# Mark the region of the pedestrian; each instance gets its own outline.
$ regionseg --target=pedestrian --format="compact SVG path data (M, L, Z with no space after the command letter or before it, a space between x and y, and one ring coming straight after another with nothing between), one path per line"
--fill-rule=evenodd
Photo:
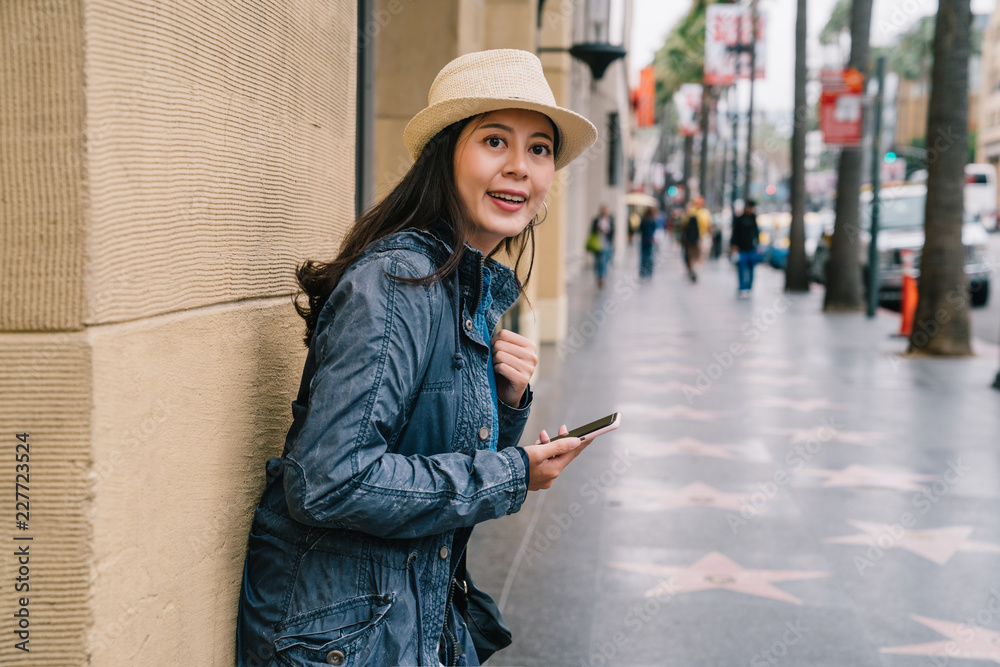
M646 209L641 219L639 228L640 240L640 278L651 278L653 271L653 255L655 243L655 235L657 228L657 219L656 210L650 207Z
M465 54L444 67L431 86L428 106L405 127L404 141L415 163L392 191L349 230L338 256L330 262L305 261L296 274L307 301L296 305L305 322L308 353L282 456L267 461L265 487L250 530L238 615L237 662L240 667L283 665L475 665L510 639L494 602L476 588L466 568L466 547L474 524L519 511L528 491L546 488L583 449L578 438L550 439L544 430L535 445L518 446L533 399L528 383L538 359L534 343L510 331L490 332L523 290L514 271L492 258L503 249L517 262L533 247L533 227L546 218L544 202L555 174L594 143L597 130L583 117L557 106L537 56L524 51L498 50Z
M704 206L704 198L700 195L696 195L693 199L686 212L687 218L683 227L681 239L686 269L690 280L694 283L697 279L695 267L700 260L701 252L701 239L711 226L711 215Z
M757 247L759 240L759 230L756 218L754 200L748 199L741 214L734 219L731 236L730 253L738 253L737 265L738 277L738 298L748 297L752 288L754 272L754 267L757 261Z
M641 216L633 207L628 217L627 243L631 246L638 231L641 220Z
M613 254L614 234L615 227L614 218L611 214L606 204L601 204L598 215L593 219L588 244L592 245L591 251L594 256L594 265L598 289L603 287L606 281L607 269Z

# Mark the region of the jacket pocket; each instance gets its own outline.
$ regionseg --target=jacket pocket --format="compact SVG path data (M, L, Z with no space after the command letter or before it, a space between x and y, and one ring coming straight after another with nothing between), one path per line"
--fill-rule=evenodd
M377 664L372 659L377 655L385 625L385 618L395 600L392 594L376 594L351 598L323 608L295 616L278 625L274 638L274 646L279 663L293 667L312 667L318 665L352 665Z

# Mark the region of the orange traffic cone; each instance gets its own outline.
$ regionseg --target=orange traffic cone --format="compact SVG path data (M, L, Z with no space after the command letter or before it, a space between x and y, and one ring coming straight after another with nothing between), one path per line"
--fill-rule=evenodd
M918 292L915 274L913 250L900 250L903 272L901 291L901 324L899 336L909 337L911 333L918 300Z

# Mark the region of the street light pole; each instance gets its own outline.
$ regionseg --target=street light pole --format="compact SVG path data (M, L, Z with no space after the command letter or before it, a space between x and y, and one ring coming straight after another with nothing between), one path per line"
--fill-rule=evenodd
M754 104L754 85L756 57L757 22L758 18L757 7L757 0L751 0L751 37L749 49L750 53L750 69L749 76L750 92L747 125L747 146L745 156L745 180L743 194L745 203L750 197L752 169L753 110Z
M873 116L873 124L871 177L872 187L871 216L868 265L868 288L866 316L873 319L877 307L879 286L878 281L879 257L877 242L879 227L880 191L880 167L882 159L881 140L881 122L883 97L885 62L885 56L879 56L876 62L876 73L878 89L872 110Z
M732 165L732 181L730 197L731 219L735 221L735 205L738 194L739 181L738 170L738 123L739 119L737 87L740 75L742 54L747 48L742 42L742 31L743 19L741 14L738 20L736 35L736 45L727 48L735 55L734 64L734 76L731 95L732 101L732 144L733 148Z

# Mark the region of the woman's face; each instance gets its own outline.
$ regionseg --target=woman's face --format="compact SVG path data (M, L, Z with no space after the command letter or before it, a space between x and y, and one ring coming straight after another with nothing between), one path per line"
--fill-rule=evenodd
M489 113L472 121L461 131L454 155L454 171L458 192L470 215L474 229L468 244L488 255L500 242L521 233L540 209L554 177L554 128L547 116L531 110L507 109Z

